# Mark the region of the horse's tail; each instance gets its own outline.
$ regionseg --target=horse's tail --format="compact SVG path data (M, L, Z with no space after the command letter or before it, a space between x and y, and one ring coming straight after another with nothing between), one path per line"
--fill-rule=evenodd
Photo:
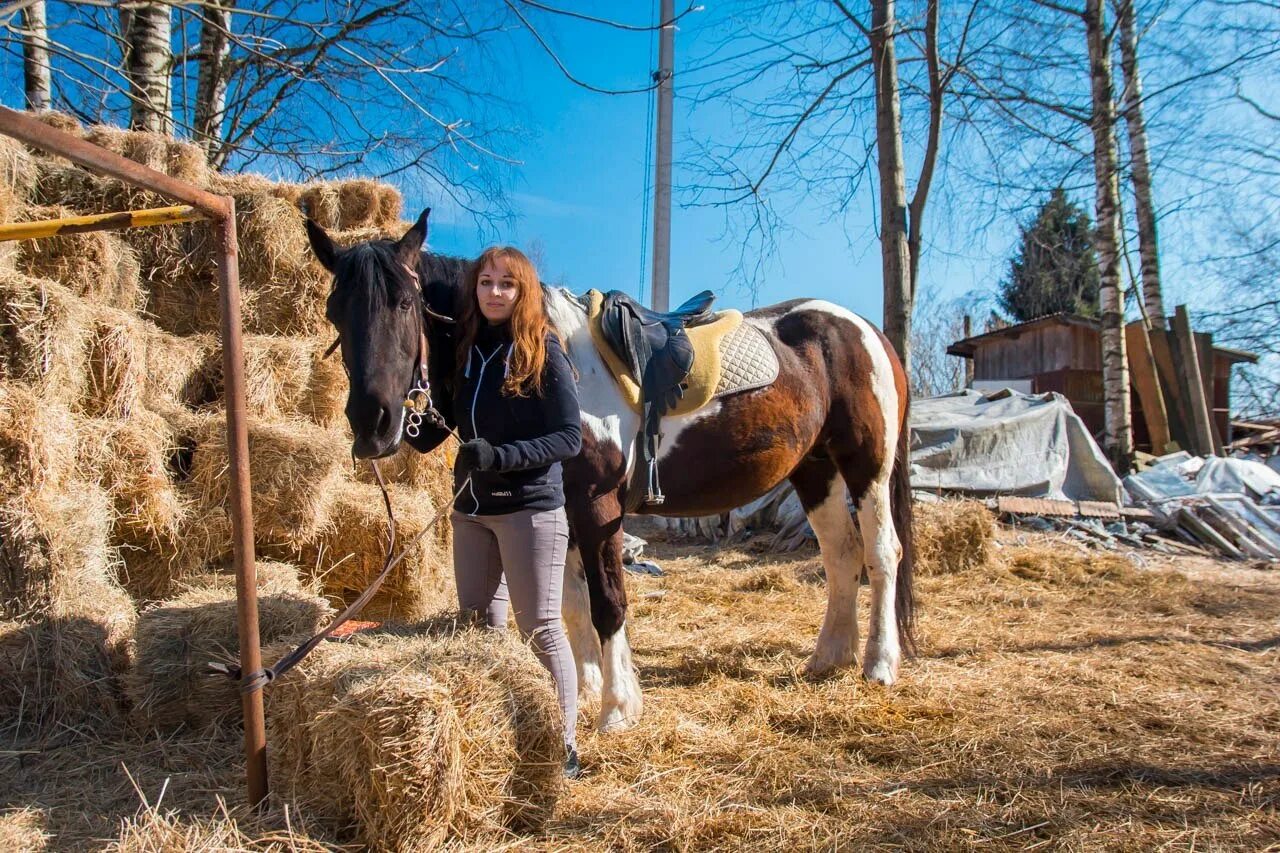
M910 432L908 420L910 404L908 400L903 412L891 480L891 511L895 528L901 546L901 558L897 569L895 606L896 620L903 650L909 655L915 655L915 602L913 586L913 563L912 497L910 481Z

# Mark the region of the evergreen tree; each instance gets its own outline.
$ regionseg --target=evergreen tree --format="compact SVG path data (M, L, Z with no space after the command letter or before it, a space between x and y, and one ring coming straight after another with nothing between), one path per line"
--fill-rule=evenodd
M1017 255L1010 262L1009 276L1000 284L999 303L1001 308L1017 321L1027 321L1047 314L1066 312L1088 316L1099 316L1099 271L1089 216L1081 207L1071 202L1062 188L1056 188L1030 225L1021 227L1021 245Z

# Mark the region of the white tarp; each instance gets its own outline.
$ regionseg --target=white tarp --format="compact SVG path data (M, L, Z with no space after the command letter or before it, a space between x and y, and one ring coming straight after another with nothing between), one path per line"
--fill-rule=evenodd
M1121 501L1122 485L1086 427L1065 398L1055 393L1031 395L1011 391L985 394L970 389L955 394L912 401L911 479L914 490L958 492L981 496L1003 494L1066 500Z

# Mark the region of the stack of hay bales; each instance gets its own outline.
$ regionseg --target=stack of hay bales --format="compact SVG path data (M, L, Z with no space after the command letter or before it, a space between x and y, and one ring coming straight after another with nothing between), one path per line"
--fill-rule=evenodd
M161 696L145 683L165 658L221 657L234 645L233 592L213 580L231 565L220 319L210 227L205 222L0 244L0 583L0 717L38 730L120 717L133 699L140 718L153 725L203 724L226 699L190 685L180 696ZM341 242L401 234L399 194L371 180L301 185L210 173L198 148L158 135L101 127L82 129L74 120L51 112L40 119L201 188L235 197L240 245L251 466L258 552L286 563L266 571L263 634L275 640L312 632L380 568L386 528L377 493L352 465L343 411L347 386L338 357L322 358L332 334L322 315L330 277L311 257L298 204L303 203ZM164 199L0 137L0 213L7 222L173 204ZM451 601L447 523L393 575L372 613L409 620L425 618ZM394 466L401 541L419 532L445 498L449 472L438 462ZM182 654L157 637L179 629ZM138 665L128 678L139 608Z

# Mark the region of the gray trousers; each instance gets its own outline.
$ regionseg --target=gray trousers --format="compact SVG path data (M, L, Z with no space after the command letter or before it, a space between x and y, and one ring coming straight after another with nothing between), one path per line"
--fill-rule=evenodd
M563 581L568 539L568 522L563 508L545 511L524 510L501 515L475 516L452 512L454 569L460 609L484 614L487 626L498 631L506 628L508 605L512 607L521 636L531 641L536 655L553 676L564 717L566 745L576 744L577 694L577 670L561 620Z

